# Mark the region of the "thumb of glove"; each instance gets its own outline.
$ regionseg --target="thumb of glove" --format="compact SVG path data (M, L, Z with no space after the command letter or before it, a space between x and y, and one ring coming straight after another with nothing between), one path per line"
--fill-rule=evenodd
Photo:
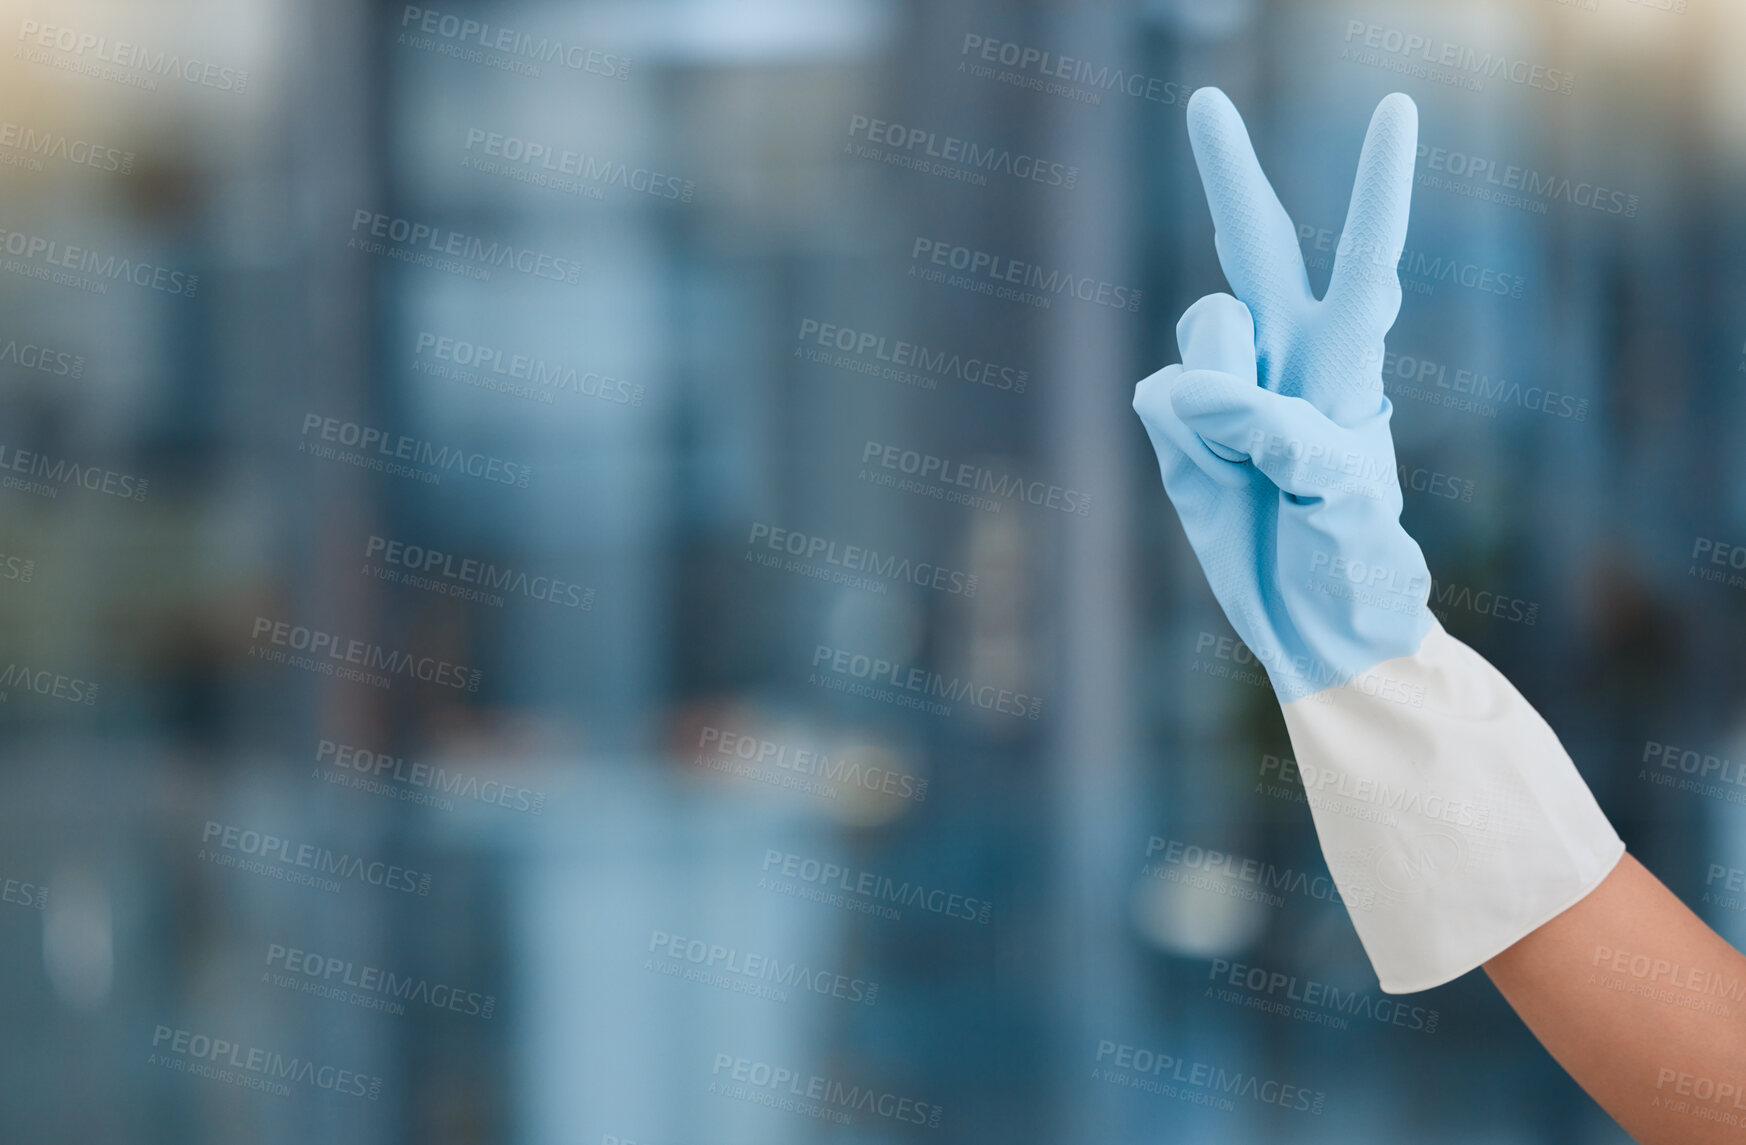
M1253 318L1247 306L1230 294L1216 293L1202 297L1184 313L1177 325L1177 335L1184 371L1205 370L1229 375L1241 383L1252 387L1258 384ZM1226 461L1241 462L1248 460L1246 455L1223 444L1203 438L1208 450Z

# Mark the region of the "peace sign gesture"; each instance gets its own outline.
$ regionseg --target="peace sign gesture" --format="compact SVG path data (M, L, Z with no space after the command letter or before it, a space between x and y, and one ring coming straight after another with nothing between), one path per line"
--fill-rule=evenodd
M1319 301L1311 291L1294 226L1262 170L1241 117L1228 98L1216 88L1200 88L1187 108L1188 132L1215 227L1215 243L1221 266L1235 294L1253 314L1260 385L1279 394L1306 398L1336 423L1348 426L1377 410L1381 393L1382 343L1398 312L1401 294L1396 268L1405 240L1416 150L1417 112L1412 100L1400 92L1385 97L1374 112L1360 156L1355 183L1328 291Z
M1320 301L1313 296L1292 223L1261 170L1241 120L1223 92L1203 87L1189 102L1188 128L1214 220L1219 259L1237 296L1211 294L1190 307L1176 327L1183 364L1166 367L1138 384L1134 403L1158 455L1165 487L1221 606L1239 635L1265 666L1282 701L1315 694L1417 648L1435 620L1425 607L1430 581L1422 553L1400 525L1401 497L1389 425L1392 407L1381 388L1382 343L1402 300L1395 269L1406 232L1416 138L1416 108L1404 94L1385 97L1373 116L1329 290ZM1348 582L1353 569L1363 569L1361 586Z
M1167 493L1226 617L1269 674L1286 722L1327 863L1385 992L1411 992L1440 984L1491 958L1592 889L1619 859L1623 846L1546 723L1489 663L1443 630L1427 607L1431 579L1422 552L1400 524L1401 498L1381 377L1382 343L1402 300L1395 268L1404 242L1415 155L1416 112L1409 98L1390 94L1373 115L1328 293L1313 297L1291 221L1261 171L1239 116L1221 92L1202 88L1189 103L1188 128L1214 220L1219 259L1237 296L1211 294L1192 305L1176 326L1182 362L1141 381L1133 400L1158 456ZM1464 825L1436 813L1456 797L1495 810ZM1399 796L1400 815L1377 816L1365 792Z

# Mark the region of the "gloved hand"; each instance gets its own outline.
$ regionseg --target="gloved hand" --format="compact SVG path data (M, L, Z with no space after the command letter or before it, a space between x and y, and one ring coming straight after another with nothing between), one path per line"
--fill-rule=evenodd
M1338 425L1307 399L1277 393L1261 373L1249 309L1227 294L1204 296L1184 314L1177 328L1183 364L1168 366L1139 384L1134 403L1158 453L1165 486L1221 606L1238 634L1265 667L1282 702L1308 696L1354 679L1376 664L1415 652L1435 620L1425 606L1431 580L1421 550L1399 525L1402 502L1389 427L1391 408L1386 396L1350 428Z
M1167 491L1226 617L1268 671L1282 707L1325 857L1385 992L1429 989L1480 965L1585 896L1612 870L1624 848L1551 730L1494 667L1444 631L1426 607L1431 581L1420 549L1399 525L1401 499L1380 372L1383 342L1402 298L1395 269L1405 239L1416 141L1416 108L1404 94L1385 97L1373 116L1328 292L1314 299L1291 222L1260 169L1239 115L1218 89L1201 88L1190 101L1187 124L1214 220L1219 259L1238 298L1212 294L1193 305L1177 325L1182 361L1141 381L1133 401L1158 455Z

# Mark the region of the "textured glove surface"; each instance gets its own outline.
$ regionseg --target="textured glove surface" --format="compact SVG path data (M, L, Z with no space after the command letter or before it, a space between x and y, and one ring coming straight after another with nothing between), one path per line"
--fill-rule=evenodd
M1133 400L1158 456L1167 492L1226 617L1268 671L1281 704L1324 856L1384 991L1409 992L1436 986L1480 965L1589 893L1622 857L1623 845L1550 728L1497 670L1439 626L1426 607L1431 583L1421 551L1400 525L1401 496L1380 373L1383 340L1401 305L1395 266L1404 242L1416 140L1416 110L1404 95L1384 98L1372 119L1328 292L1320 301L1310 291L1294 228L1261 171L1237 112L1216 89L1200 89L1189 103L1189 130L1214 220L1219 258L1236 296L1211 294L1187 310L1176 328L1183 361L1141 381Z

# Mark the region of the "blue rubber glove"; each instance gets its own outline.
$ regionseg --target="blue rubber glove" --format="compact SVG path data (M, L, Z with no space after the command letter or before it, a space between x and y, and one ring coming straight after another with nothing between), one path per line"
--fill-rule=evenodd
M1216 228L1216 249L1235 294L1200 299L1177 324L1182 362L1140 382L1133 401L1158 455L1167 492L1227 619L1266 668L1278 694L1324 855L1385 992L1425 990L1474 969L1591 892L1624 854L1620 840L1550 728L1496 669L1441 628L1426 606L1431 581L1421 551L1398 522L1402 504L1380 372L1384 339L1401 305L1395 268L1404 242L1415 154L1416 109L1403 94L1385 97L1373 116L1328 292L1314 299L1290 220L1263 175L1237 112L1217 89L1201 88L1189 101L1188 125Z
M1375 665L1416 651L1434 620L1426 606L1431 581L1421 550L1399 524L1402 501L1389 427L1388 400L1350 428L1338 425L1306 399L1281 395L1257 381L1258 365L1248 308L1227 294L1214 294L1197 301L1177 324L1183 364L1166 367L1138 385L1134 403L1158 455L1164 483L1217 599L1238 634L1265 667L1282 703L1345 683Z
M1220 90L1203 87L1191 100L1186 114L1190 139L1213 220L1218 258L1235 295L1249 307L1255 324L1255 345L1262 385L1276 393L1308 399L1339 425L1354 426L1386 403L1381 375L1383 340L1397 316L1402 298L1396 268L1405 242L1416 152L1417 109L1409 97L1395 92L1376 107L1365 139L1328 289L1321 301L1313 296L1294 226L1261 169L1240 115Z
M1310 289L1294 226L1262 173L1236 110L1218 89L1202 88L1188 105L1189 132L1213 214L1221 266L1243 302L1222 293L1199 300L1177 324L1183 362L1141 381L1133 402L1157 450L1166 488L1221 606L1238 634L1265 666L1282 701L1312 694L1417 648L1434 620L1425 606L1431 580L1420 549L1398 524L1402 503L1381 374L1383 340L1401 304L1395 268L1405 238L1416 142L1416 108L1405 95L1389 95L1377 109L1364 144L1346 226L1327 296L1317 301Z

